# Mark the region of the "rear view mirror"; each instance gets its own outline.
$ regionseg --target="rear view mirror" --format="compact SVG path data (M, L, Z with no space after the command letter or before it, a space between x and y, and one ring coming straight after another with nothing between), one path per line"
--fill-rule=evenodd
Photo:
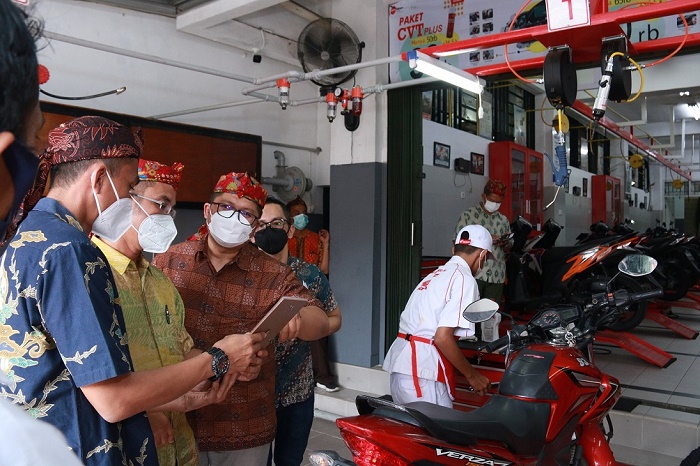
M647 275L654 271L657 265L657 260L649 256L638 254L630 254L623 259L618 265L618 270L623 273L635 277Z
M485 298L476 301L467 306L463 312L463 317L473 323L483 322L489 319L495 315L499 308L499 305L495 301Z

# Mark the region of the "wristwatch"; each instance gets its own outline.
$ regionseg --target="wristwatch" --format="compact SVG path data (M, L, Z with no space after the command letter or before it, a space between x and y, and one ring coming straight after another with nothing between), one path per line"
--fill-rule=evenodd
M211 347L207 352L213 356L212 365L213 376L208 379L213 382L217 380L224 376L227 372L229 368L229 361L228 357L224 351L219 348L215 347Z

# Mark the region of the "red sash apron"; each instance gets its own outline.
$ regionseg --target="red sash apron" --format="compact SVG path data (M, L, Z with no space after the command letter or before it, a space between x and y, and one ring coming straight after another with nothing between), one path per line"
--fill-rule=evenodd
M417 358L415 342L418 342L435 346L432 339L407 334L399 332L396 337L409 341L411 348L412 375L417 396L421 399L422 393L419 382L417 363ZM442 364L439 364L437 381L444 383L448 386L450 395L454 397L455 384L454 377L454 367L444 356L436 346Z

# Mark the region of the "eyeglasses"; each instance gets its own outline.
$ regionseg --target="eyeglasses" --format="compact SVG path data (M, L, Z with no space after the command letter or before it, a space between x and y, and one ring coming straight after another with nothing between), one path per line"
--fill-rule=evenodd
M210 205L216 205L215 212L225 218L230 218L237 214L237 219L241 224L250 226L256 221L258 217L248 211L235 209L235 206L225 203L211 202Z
M161 213L167 215L171 216L171 218L176 218L176 209L165 201L162 201L154 199L138 194L134 192L130 192L130 196L135 197L149 201L154 203L158 205Z
M281 229L286 231L285 226L289 223L284 219L275 219L269 222L258 221L257 231L263 230L269 227L276 229Z

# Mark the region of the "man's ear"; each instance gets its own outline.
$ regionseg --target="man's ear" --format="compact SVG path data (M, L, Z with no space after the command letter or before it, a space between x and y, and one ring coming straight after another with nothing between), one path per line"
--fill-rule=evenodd
M209 220L211 212L211 204L207 202L207 203L204 204L203 209L203 216L205 220Z
M287 234L288 238L292 238L296 229L294 225L292 224L291 223L289 230Z
M107 171L106 167L103 163L99 162L95 162L89 167L90 179L91 187L94 188L96 194L101 194L106 185L110 185L109 186L111 190L111 185L107 179L106 175Z

